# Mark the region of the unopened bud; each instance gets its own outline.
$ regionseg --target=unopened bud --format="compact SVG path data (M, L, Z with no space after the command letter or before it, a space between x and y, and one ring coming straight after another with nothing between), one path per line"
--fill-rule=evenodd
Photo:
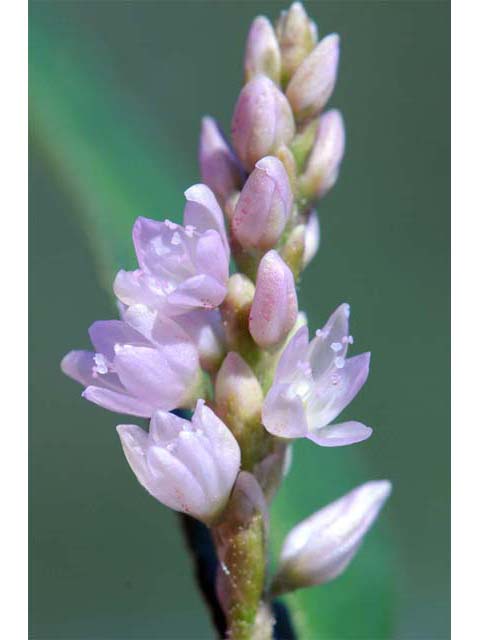
M339 55L339 35L331 34L321 40L321 41L296 70L287 87L286 94L297 119L301 121L314 117L319 114L331 96L335 85Z
M248 322L250 311L254 296L255 291L255 287L253 283L246 275L239 273L235 273L230 277L227 287L227 294L221 306L221 312L223 317L227 343L231 349L239 350L243 351L242 346L252 346L253 344L248 328Z
M242 468L247 469L252 468L259 457L263 457L268 443L265 430L261 423L261 414L263 399L263 393L259 382L252 370L239 354L231 351L226 357L218 373L215 383L216 412L229 427L239 443L242 453Z
M223 204L232 192L241 189L245 179L244 172L238 160L223 136L215 120L210 117L203 117L199 145L199 161L202 181L210 187Z
M258 74L262 74L271 78L277 85L280 81L281 63L281 58L279 45L273 28L269 20L263 16L259 16L253 22L250 29L247 40L244 64L246 83Z
M276 251L271 250L262 258L258 269L255 293L250 313L249 324L250 333L258 346L265 348L274 347L284 340L295 323L298 310L297 299L293 275L290 269Z
M318 216L315 210L312 210L309 215L305 228L304 248L303 259L303 268L305 268L311 261L316 254L318 250L320 242L320 229Z
M311 516L296 526L288 535L282 548L279 572L274 581L272 590L275 595L303 587L325 583L335 578L345 570L356 553L365 535L371 527L391 492L391 482L384 480L365 483Z
M232 122L232 140L234 148L247 171L253 170L256 162L265 156L272 154L282 144L288 144L294 136L295 126L292 111L287 99L270 78L262 75L258 75L247 83L242 90L236 104Z
M287 82L291 77L301 63L314 47L317 41L317 34L315 25L309 18L303 6L300 2L294 2L291 6L288 11L283 11L276 25L276 30L281 50L282 64L282 81Z
M298 179L301 193L309 199L323 196L335 183L339 172L339 168L344 154L345 142L345 132L343 120L340 112L336 110L330 110L320 117L314 144L306 165L304 174Z
M233 233L243 248L266 250L274 246L280 238L290 214L293 203L293 198L287 173L282 162L273 156L268 156L257 162L241 193L233 215L232 226Z
M305 245L306 229L305 225L301 224L293 228L281 250L281 256L292 271L295 278L298 277L303 268L304 264Z

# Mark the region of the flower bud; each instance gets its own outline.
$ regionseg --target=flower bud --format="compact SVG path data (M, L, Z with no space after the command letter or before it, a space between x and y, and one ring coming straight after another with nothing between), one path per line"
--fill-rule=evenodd
M293 203L293 198L287 174L282 162L275 157L269 156L257 162L245 185L235 208L232 223L232 229L235 236L243 248L266 250L274 246L280 238L290 214Z
M281 552L280 567L272 588L275 595L303 587L325 583L334 579L344 571L356 553L365 535L373 524L391 491L391 482L384 480L365 483L311 516L293 528L286 538Z
M298 310L296 291L292 272L276 251L270 250L262 259L259 265L257 277L255 293L249 317L249 327L250 333L259 347L264 348L273 347L285 339L295 323Z
M304 265L305 242L306 230L305 225L302 224L295 226L289 234L281 251L281 256L292 271L295 278L298 277Z
M320 227L317 212L313 209L309 214L309 216L305 228L304 244L303 263L303 269L309 264L316 254L318 250L320 242Z
M299 183L302 194L309 199L322 196L335 184L344 152L345 142L345 132L343 119L339 111L331 110L320 117L314 143L303 174L299 179Z
M242 468L251 468L255 459L260 456L267 443L266 433L261 423L261 414L263 398L263 393L258 379L243 358L235 352L229 352L218 373L215 383L215 396L217 413L229 427L239 443L242 453Z
M288 11L283 11L276 25L276 30L281 50L282 68L282 81L287 82L291 77L301 63L314 47L317 41L316 25L309 18L303 6L300 2L294 2L291 6Z
M297 69L287 87L286 94L297 120L301 121L314 117L319 114L332 94L335 85L339 55L339 37L336 33L324 37Z
M244 64L246 83L258 74L262 74L272 79L277 85L280 81L281 59L279 45L272 26L269 20L263 16L259 16L253 22L250 29L247 40Z
M232 140L234 148L247 171L252 171L256 162L265 156L272 154L282 144L288 144L294 136L295 126L292 112L288 101L272 80L265 76L257 75L244 86L237 101L232 121Z
M125 455L138 480L153 497L174 510L186 513L210 525L214 522L225 508L240 467L240 449L233 435L218 417L199 399L191 422L166 412L158 411L153 414L149 433L134 425L121 425L117 427Z
M211 188L222 204L235 191L241 189L245 179L244 172L237 158L226 141L215 120L210 117L203 117L199 145L199 164L203 182Z

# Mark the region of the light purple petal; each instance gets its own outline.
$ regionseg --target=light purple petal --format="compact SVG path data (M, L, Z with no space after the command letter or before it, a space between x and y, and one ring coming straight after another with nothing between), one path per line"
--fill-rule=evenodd
M220 283L215 279L206 275L197 275L187 280L183 283L168 297L169 309L169 313L174 314L176 313L181 314L198 308L209 309L213 309L219 306L223 300L226 294L226 286Z
M327 426L310 432L307 437L316 444L327 447L333 447L350 445L360 442L369 438L372 433L372 429L358 422L352 421L341 423Z
M100 373L96 370L97 366L94 353L86 351L70 351L63 359L61 363L62 371L67 375L87 387L91 385L107 388L120 392L125 392L116 374L110 372Z
M368 377L370 357L370 353L365 353L346 360L343 368L334 368L316 384L314 394L307 406L307 416L310 432L328 424L333 421L358 393Z
M293 380L299 362L306 360L308 348L308 326L302 326L289 341L281 356L275 372L275 383L286 383Z
M223 213L211 189L204 184L196 184L187 189L184 194L187 201L184 211L184 223L185 227L189 225L194 227L199 234L212 229L218 232L222 240L226 254L229 259L230 249L227 237Z
M155 277L148 274L140 270L130 271L120 270L116 276L113 287L115 294L123 304L129 306L138 304L142 304L154 308L161 307L166 301L166 290Z
M137 347L130 345L117 346L114 365L122 383L129 393L160 409L167 410L175 409L179 404L186 391L185 385L167 361L164 354L159 350L146 347Z
M82 395L86 399L102 407L114 412L142 417L150 417L155 408L149 403L125 394L94 386L90 386L85 389Z
M196 272L200 274L204 274L213 278L226 289L229 267L229 257L224 248L221 236L216 230L208 230L200 235L196 244L195 253L195 262Z
M338 359L345 359L349 344L349 322L350 308L348 304L342 304L336 309L322 329L316 333L315 337L310 343L308 356L314 379L317 380L333 366L335 361L340 362Z
M269 391L265 399L262 412L262 421L265 427L270 433L279 437L288 438L297 438L306 436L308 433L308 428L303 404L299 396L292 394L289 385L279 384L274 384Z
M93 323L89 329L89 335L96 351L104 355L108 361L112 362L115 356L115 345L119 344L121 345L128 344L141 346L145 346L149 344L148 340L127 323L119 320L110 320L106 321L97 321Z

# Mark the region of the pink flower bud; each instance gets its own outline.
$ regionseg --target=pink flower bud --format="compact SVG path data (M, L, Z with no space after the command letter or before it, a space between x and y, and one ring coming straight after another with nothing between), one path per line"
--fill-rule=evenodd
M298 310L296 291L292 272L276 251L271 250L262 258L258 270L255 293L249 317L249 330L256 343L263 348L273 347L285 339L295 323Z
M332 94L335 85L339 55L339 35L331 34L321 41L302 63L298 68L289 83L286 92L287 97L298 120L303 120L314 117L319 114Z
M322 196L335 184L344 152L345 144L345 132L343 120L340 112L336 110L330 110L320 117L315 140L303 174L300 178L299 184L302 191L308 198L318 197Z
M280 80L281 62L280 48L272 26L269 20L263 16L259 16L253 22L250 29L247 40L244 64L245 72L245 77L247 82L258 74L262 74L271 78L274 82L278 84Z
M119 425L117 429L125 455L140 484L155 498L172 509L186 513L210 525L216 520L225 507L240 468L240 449L235 439L223 422L199 399L191 422L164 411L155 412L150 423L149 434L136 425Z
M244 249L254 248L264 250L272 248L278 241L284 229L293 205L293 196L287 174L282 162L275 157L269 156L257 162L245 185L235 208L232 223L232 229L235 236Z
M287 11L283 11L276 25L276 31L280 46L282 63L282 77L283 81L287 81L291 77L303 60L310 52L314 47L317 41L317 33L315 24L309 18L303 6L300 2L294 2Z
M237 158L226 141L215 120L210 117L203 117L199 145L199 164L203 182L210 187L222 203L234 192L241 189L245 179L244 172Z
M286 538L281 552L280 569L274 581L273 591L276 595L299 588L329 582L341 574L348 566L391 492L391 483L386 480L365 483L314 514L293 528Z
M258 160L274 152L280 145L290 143L296 131L292 112L286 97L268 77L262 75L258 75L247 83L242 90L237 101L232 121L232 139L233 145L246 170L251 171Z

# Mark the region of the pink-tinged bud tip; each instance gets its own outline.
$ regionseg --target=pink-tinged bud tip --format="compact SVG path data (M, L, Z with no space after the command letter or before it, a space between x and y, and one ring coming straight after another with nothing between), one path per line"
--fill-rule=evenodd
M199 162L202 180L205 184L209 186L222 203L233 193L241 189L245 179L244 172L239 161L230 147L214 119L210 117L203 117L199 145Z
M269 77L257 75L244 86L237 101L232 121L232 140L234 148L247 171L252 171L257 161L273 152L283 144L288 144L293 138L295 131L295 125L291 108L285 96Z
M308 198L321 197L335 184L339 171L340 164L343 158L345 146L345 128L341 113L336 110L330 110L320 117L314 144L307 162L304 174L300 178L300 186L302 191Z
M276 251L270 250L262 259L259 265L257 276L255 293L249 317L249 330L256 343L263 348L268 348L277 345L284 340L294 325L296 320L298 309L297 299L293 275L290 269Z
M314 117L320 113L332 94L335 85L339 56L339 35L331 34L321 40L312 52L308 55L295 72L287 87L286 94L297 119L304 120Z
M234 211L232 223L233 233L243 248L248 249L254 248L264 250L272 248L278 241L284 229L290 215L293 204L293 197L287 173L282 162L275 157L269 156L257 162L242 191Z
M247 82L257 75L262 74L272 79L277 85L280 81L281 63L281 57L279 45L273 28L269 20L263 16L259 16L253 22L250 29L247 40L244 64L245 72L245 77Z
M364 537L373 524L391 492L391 483L386 480L365 483L314 514L296 526L288 535L282 548L280 569L275 579L273 591L277 594L308 586L327 583L340 575L347 567L355 555Z

